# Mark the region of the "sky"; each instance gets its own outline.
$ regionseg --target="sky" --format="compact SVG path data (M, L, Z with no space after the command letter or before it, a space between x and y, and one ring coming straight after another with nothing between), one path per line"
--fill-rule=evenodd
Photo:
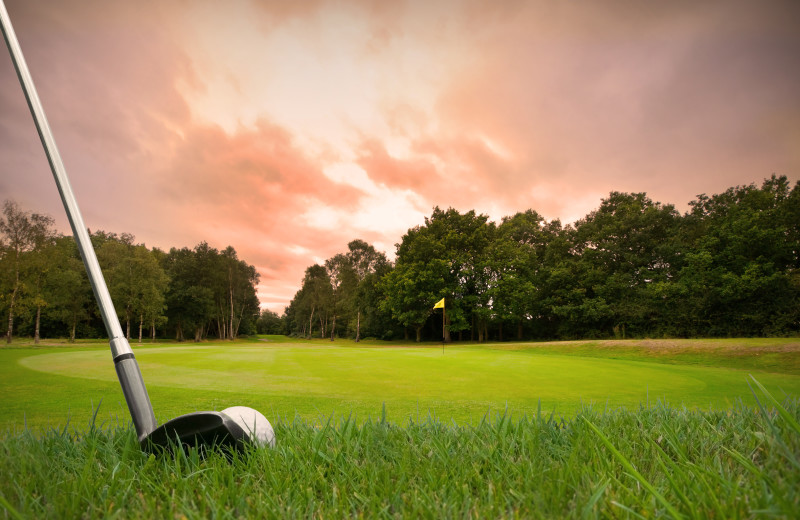
M733 186L760 183L772 173L800 178L800 1L781 1L465 0L460 1L286 0L140 0L136 2L89 0L5 0L88 228L132 235L150 248L193 247L204 240L219 250L230 245L261 274L258 292L263 307L281 313L300 286L305 268L347 250L347 243L359 237L394 258L395 246L410 227L421 225L435 206L485 214L493 221L530 209L567 224L591 213L611 191L646 192L650 198L685 211L698 194L717 194ZM70 229L8 52L0 53L0 200L13 200L26 210L53 216L61 233Z

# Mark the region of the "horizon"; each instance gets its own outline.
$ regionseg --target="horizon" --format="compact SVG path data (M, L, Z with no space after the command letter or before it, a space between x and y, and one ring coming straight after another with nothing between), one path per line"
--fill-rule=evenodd
M213 2L104 5L78 0L47 4L7 0L7 8L46 111L88 227L114 233L130 233L150 248L193 247L204 240L219 250L230 245L262 275L258 295L263 307L280 314L299 288L305 268L345 250L348 242L359 237L394 259L394 246L408 229L421 224L435 206L485 214L493 221L529 209L566 224L587 216L611 191L640 192L683 213L698 194L714 195L736 185L759 184L774 173L796 183L800 170L800 70L793 64L800 53L800 37L795 30L800 4L789 2L637 5L627 3L551 5L542 1L375 4L368 2L230 3L222 13ZM53 216L60 231L70 229L8 53L0 54L0 199L14 199L23 209Z

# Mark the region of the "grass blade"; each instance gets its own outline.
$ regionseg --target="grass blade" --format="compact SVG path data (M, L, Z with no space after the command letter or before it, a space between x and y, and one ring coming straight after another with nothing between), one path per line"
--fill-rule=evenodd
M769 400L775 407L779 414L795 432L800 435L800 424L786 409L762 384L751 375L750 376L753 382Z
M14 518L18 520L24 520L24 518L6 499L1 493L0 496L0 505L4 509Z
M590 421L584 416L580 416L584 421L598 436L603 443L612 453L617 459L643 487L649 491L665 508L671 514L673 518L680 519L684 517L641 475L622 453L618 451L603 433Z

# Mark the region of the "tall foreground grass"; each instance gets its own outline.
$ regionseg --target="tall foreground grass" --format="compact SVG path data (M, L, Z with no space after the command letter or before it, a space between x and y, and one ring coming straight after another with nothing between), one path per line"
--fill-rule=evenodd
M276 449L252 449L231 459L214 452L204 459L194 453L148 457L139 450L131 427L89 427L86 431L52 430L40 436L26 431L0 439L0 518L225 518L260 517L271 518L394 517L450 518L544 517L555 518L646 518L669 517L704 518L797 517L800 513L800 403L797 398L774 399L761 387L756 408L740 404L727 411L705 411L671 408L660 403L628 411L583 407L575 417L564 419L541 413L517 419L502 415L471 425L442 424L434 419L395 425L379 419L360 423L344 416L313 424L302 421L282 421L275 425L278 442Z

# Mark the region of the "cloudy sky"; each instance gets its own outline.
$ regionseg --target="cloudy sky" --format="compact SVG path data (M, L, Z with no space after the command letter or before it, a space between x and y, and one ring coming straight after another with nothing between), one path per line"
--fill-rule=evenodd
M89 228L131 233L148 247L192 247L203 240L220 249L230 245L261 273L261 306L281 312L299 286L305 268L346 249L348 241L361 237L393 257L396 244L409 227L421 224L435 205L485 213L495 220L532 207L547 218L571 222L591 212L610 191L647 192L652 199L684 209L700 193L714 194L736 185L758 183L773 173L800 177L800 1L669 1L433 0L413 1L349 0L191 1L5 0ZM6 51L0 53L0 200L13 199L27 210L54 215L62 232L70 230L11 62Z

